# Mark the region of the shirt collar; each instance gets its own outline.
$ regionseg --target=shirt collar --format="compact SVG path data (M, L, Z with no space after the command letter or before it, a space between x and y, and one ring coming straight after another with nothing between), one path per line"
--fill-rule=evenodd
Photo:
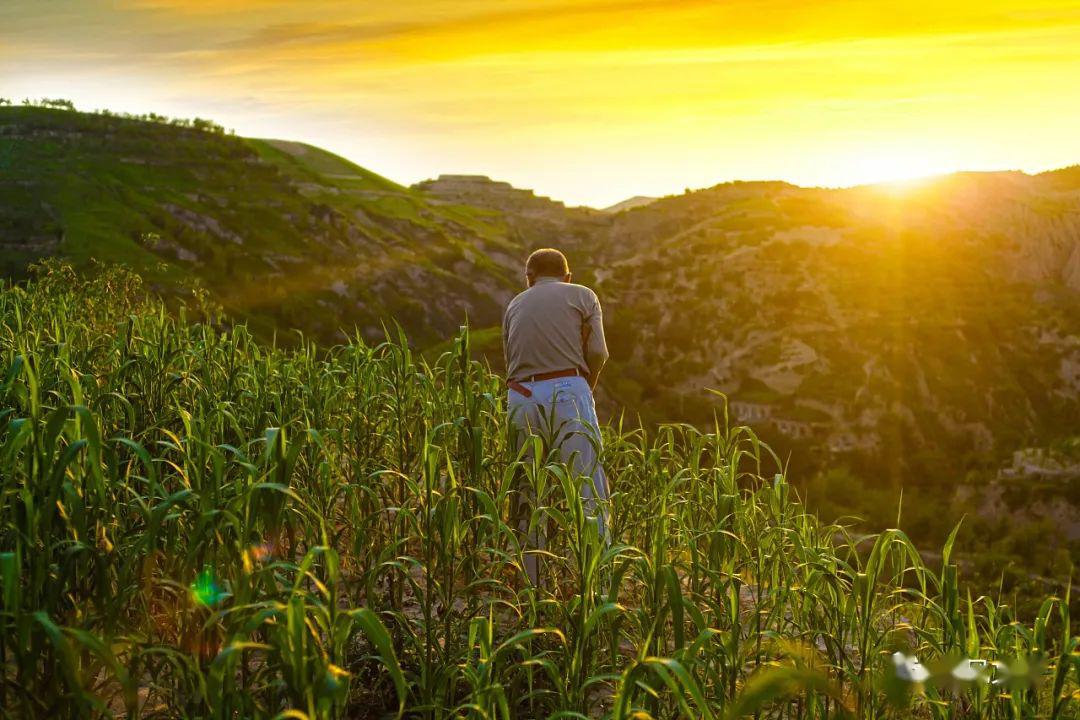
M562 282L562 279L557 277L551 276L539 276L533 282L533 286L537 285L551 283Z

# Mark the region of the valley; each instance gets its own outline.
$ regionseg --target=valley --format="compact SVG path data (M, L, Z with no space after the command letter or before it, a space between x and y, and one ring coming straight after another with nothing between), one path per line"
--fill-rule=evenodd
M1000 538L985 571L1022 583L1027 568L1009 564L1030 552L1027 528L1039 526L1044 547L1036 572L1063 573L1077 550L1080 413L1080 166L1034 176L1016 172L963 173L915 183L835 189L803 188L780 182L737 182L659 199L642 199L614 212L574 207L480 176L443 176L408 188L308 144L254 139L151 120L28 107L0 108L0 244L5 275L22 279L31 263L53 256L87 269L95 262L127 264L164 297L221 307L225 322L244 321L259 338L292 344L296 330L327 347L358 337L377 343L396 320L417 350L437 351L466 321L472 328L472 350L500 370L499 324L503 305L520 289L523 258L534 247L552 245L566 250L577 280L595 288L603 301L612 359L598 394L602 415L632 423L687 422L708 428L716 415L751 427L799 479L811 505L832 517L856 513L875 529L902 521L915 537L939 542L961 516L971 515L963 532ZM1038 480L1059 503L1036 505L1011 492L982 512L984 494L998 495L1016 453L1043 453L1062 458L1063 472Z

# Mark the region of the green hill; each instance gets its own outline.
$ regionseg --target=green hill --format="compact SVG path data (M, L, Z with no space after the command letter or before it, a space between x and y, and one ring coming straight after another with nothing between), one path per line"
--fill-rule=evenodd
M610 544L602 543L579 498L578 481L552 456L521 457L506 430L500 381L470 359L467 334L433 363L419 362L399 343L270 349L241 326L226 330L171 315L155 300L142 298L137 278L109 269L90 283L55 265L39 281L0 290L0 707L13 718L311 718L741 718L1075 718L1080 662L1066 595L1019 612L1007 595L973 596L966 589L951 539L928 565L899 529L864 539L805 513L776 458L746 429L722 424L705 433L683 424L646 431L604 427L607 469L614 480ZM545 529L541 586L526 582L518 523ZM536 499L531 512L515 512L521 491Z
M357 165L341 157L309 144L282 140L250 140L250 142L263 157L272 162L286 166L295 166L292 174L309 173L316 182L324 182L328 179L343 181L343 185L351 189L407 195L409 191L404 187Z
M32 107L0 108L0 242L6 274L21 277L28 263L45 256L62 256L80 268L92 260L126 263L166 294L197 281L235 318L246 319L260 334L297 327L326 342L341 341L355 326L373 337L387 318L399 318L416 340L432 342L454 332L466 313L483 325L498 321L502 304L516 285L518 272L492 259L520 255L520 248L490 214L461 206L431 204L422 196L319 149L297 143L247 139L163 123ZM437 305L418 301L429 294L446 299Z

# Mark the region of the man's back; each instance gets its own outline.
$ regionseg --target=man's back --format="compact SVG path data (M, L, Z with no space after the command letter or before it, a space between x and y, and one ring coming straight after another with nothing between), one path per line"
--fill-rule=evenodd
M551 277L539 277L532 286L515 297L508 306L503 321L503 337L508 379L523 380L532 376L577 368L590 375L595 375L608 357L604 336L601 310L597 295L588 288Z
M602 443L592 390L608 356L599 301L591 289L569 283L572 277L566 257L556 249L546 248L533 251L525 265L528 288L508 304L503 321L503 337L507 371L507 411L518 431L519 443L529 436L540 436L549 448L557 448L568 469L583 480L580 496L587 516L595 517L600 536L608 539L606 502L609 497L607 479L600 461ZM528 545L543 549L543 529L532 521L532 512L519 513L519 530L528 538ZM539 558L531 551L523 558L526 571L534 585L539 582ZM528 504L536 501L535 488L524 487L522 494ZM526 459L535 446L531 442L527 447Z

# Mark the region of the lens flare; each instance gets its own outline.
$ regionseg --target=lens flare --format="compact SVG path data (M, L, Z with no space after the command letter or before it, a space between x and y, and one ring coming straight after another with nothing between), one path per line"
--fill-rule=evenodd
M254 560L260 562L264 562L272 558L275 553L275 545L269 542L268 542L252 546L249 552Z
M197 604L206 607L213 607L220 603L226 594L216 581L212 567L206 567L200 573L195 582L191 585L190 590L193 598Z

